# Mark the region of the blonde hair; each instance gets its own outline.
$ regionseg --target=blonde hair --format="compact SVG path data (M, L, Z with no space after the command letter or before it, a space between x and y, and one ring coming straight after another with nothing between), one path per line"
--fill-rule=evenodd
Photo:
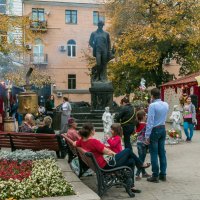
M50 127L52 123L52 118L49 116L44 117L44 118L43 122L44 120L44 125L48 125Z
M25 118L24 118L26 122L28 122L34 119L33 115L29 113L28 112L25 116Z

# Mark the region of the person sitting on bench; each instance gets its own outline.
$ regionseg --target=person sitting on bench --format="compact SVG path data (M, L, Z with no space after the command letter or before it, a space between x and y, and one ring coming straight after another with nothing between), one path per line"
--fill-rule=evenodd
M133 171L133 185L131 190L135 193L139 193L142 191L137 189L136 189L134 185L134 167L136 164L137 168L146 168L150 166L150 163L144 164L140 160L131 150L131 149L127 148L116 154L116 153L109 149L105 147L105 145L98 140L94 138L93 137L95 133L94 126L90 123L85 123L82 128L79 132L81 139L73 143L77 147L81 147L87 151L93 153L94 156L99 166L100 167L104 169L111 169L115 167L126 166L130 167ZM103 155L113 156L115 160L110 160L110 162L106 162L106 161Z

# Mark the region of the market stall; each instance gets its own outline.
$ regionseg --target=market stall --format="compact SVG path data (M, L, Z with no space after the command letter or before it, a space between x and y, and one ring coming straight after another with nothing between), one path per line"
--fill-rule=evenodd
M200 130L200 72L196 73L194 73L184 77L171 81L162 85L161 88L161 96L164 101L168 102L170 108L168 117L169 117L173 110L174 105L180 105L180 97L184 94L191 95L192 101L196 108L197 118L197 123L198 121L196 128L198 130Z

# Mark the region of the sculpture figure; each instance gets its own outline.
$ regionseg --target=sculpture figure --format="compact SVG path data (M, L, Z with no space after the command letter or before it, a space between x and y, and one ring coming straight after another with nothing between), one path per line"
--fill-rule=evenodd
M140 88L141 90L145 90L146 89L145 82L146 84L146 80L143 78L141 78L140 84Z
M104 23L103 21L99 21L98 24L98 29L92 33L90 37L89 44L93 49L93 56L96 57L96 66L94 67L95 69L95 77L94 75L95 80L93 81L98 81L105 82L107 79L107 64L110 59L111 45L110 37L109 33L105 32L103 29Z
M180 127L181 121L181 113L179 109L178 111L178 105L174 105L174 109L169 119L172 120L172 127L175 131L179 131L177 132L181 133L181 125Z
M105 111L102 116L103 125L104 129L104 135L106 135L110 133L110 131L113 119L112 120L112 116L109 110L109 107L105 107Z

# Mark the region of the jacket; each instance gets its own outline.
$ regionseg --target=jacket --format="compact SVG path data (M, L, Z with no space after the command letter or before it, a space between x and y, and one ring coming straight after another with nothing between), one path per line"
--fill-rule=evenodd
M115 116L116 122L121 123L122 126L131 125L135 125L135 110L133 106L129 103L130 104L127 104L121 107L121 108L118 114L116 114L116 118Z

